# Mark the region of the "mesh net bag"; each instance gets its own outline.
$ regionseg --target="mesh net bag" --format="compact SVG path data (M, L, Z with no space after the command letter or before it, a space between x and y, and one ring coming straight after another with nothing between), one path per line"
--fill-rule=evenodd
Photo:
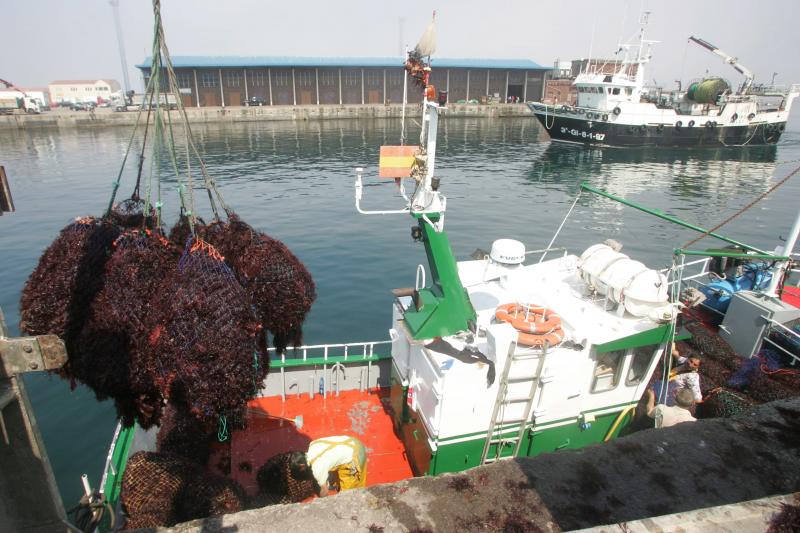
M76 220L65 227L41 256L37 265L27 280L22 292L20 307L20 328L29 335L56 334L65 341L70 359L59 372L66 377L82 374L77 359L73 357L76 352L76 342L86 320L90 305L103 283L103 269L111 251L112 244L119 234L117 227L105 221L91 217L85 217Z
M148 452L138 452L130 457L123 475L120 500L128 518L126 529L146 527L170 526L180 522L239 511L245 509L245 498L243 490L235 481L207 473L203 468L183 458L174 455Z
M157 438L157 450L162 453L167 453L180 456L199 465L206 465L209 460L214 432L206 429L196 423L195 419L191 415L185 405L173 402L169 402L164 412Z
M206 238L221 250L229 262L237 278L248 293L265 328L272 332L274 345L280 354L290 345L297 346L302 343L302 325L316 297L315 284L309 272L303 264L283 243L255 230L234 214L230 214L228 223L209 224L205 232Z
M184 402L193 416L207 427L215 426L220 415L238 411L257 390L253 383L260 384L266 375L266 365L257 365L256 340L258 336L258 326L248 297L216 249L202 240L190 238L173 275L164 282L151 301L147 334L141 338L141 365L150 375L163 396L177 402Z
M142 229L146 228L153 229L156 225L156 213L151 204L149 205L142 199L135 196L115 204L112 208L109 217L110 221L124 228L137 229Z
M293 476L290 466L291 453L283 453L270 458L257 472L257 481L259 489L259 494L264 500L264 504L280 504L300 502L316 494L315 483L311 475L306 479L298 479Z
M157 423L161 412L162 396L145 370L139 366L139 354L134 340L146 334L144 321L149 312L148 301L177 266L178 252L160 235L148 231L128 230L116 239L113 246L114 251L104 268L104 285L93 301L88 319L78 340L81 374L79 379L93 389L98 399L114 398L119 418L127 425L132 425L135 420L145 429Z
M704 397L703 402L697 405L696 412L697 418L732 417L744 412L748 409L753 406L753 401L741 394L732 392L722 388L717 388Z
M182 213L179 218L171 229L168 236L169 241L175 245L181 247L183 247L190 237L192 233L189 219L186 215ZM195 223L196 230L200 233L205 226L201 219L197 219Z

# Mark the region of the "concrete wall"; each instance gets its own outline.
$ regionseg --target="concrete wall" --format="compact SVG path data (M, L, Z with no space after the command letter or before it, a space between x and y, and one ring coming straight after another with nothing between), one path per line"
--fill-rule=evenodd
M278 505L191 522L164 531L209 533L217 531L258 532L266 530L283 531L557 531L620 523L605 531L627 531L626 523L651 517L749 501L774 495L797 493L800 488L800 401L796 398L759 406L733 419L707 419L663 429L646 430L596 446L495 463L461 473L419 478L355 490L306 504ZM765 531L764 523L783 500L770 499L771 503L741 504L718 513L701 512L660 521L663 529L648 521L652 531ZM755 528L749 527L755 507L763 519Z
M398 104L387 105L377 104L375 105L266 106L260 107L203 107L186 109L190 122L197 123L235 122L281 120L308 120L376 118L401 118L402 106ZM131 126L135 123L137 112L113 112L107 109L103 109L93 112L69 112L61 110L34 115L18 114L0 117L0 129L39 128L104 127L111 126ZM521 104L513 105L504 104L487 106L460 104L448 104L443 119L463 117L495 117L528 116L530 113L526 106ZM415 117L418 112L418 104L407 106L406 115ZM219 95L217 86L217 100Z

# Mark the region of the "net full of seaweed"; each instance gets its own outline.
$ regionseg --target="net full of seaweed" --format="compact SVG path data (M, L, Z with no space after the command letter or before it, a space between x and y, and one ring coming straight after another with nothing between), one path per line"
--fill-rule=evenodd
M144 429L158 423L164 396L147 374L141 372L141 359L136 340L146 334L145 319L150 312L149 305L150 295L156 292L177 266L178 252L160 235L150 231L128 230L115 239L113 254L105 266L103 287L91 304L90 315L79 339L78 356L85 371L80 379L93 389L98 399L113 398L120 418L126 426L136 421Z
M258 469L256 477L259 489L259 495L263 500L263 505L294 503L301 502L312 496L316 495L316 483L309 471L308 475L304 477L295 475L292 470L290 461L292 452L275 455Z
M241 408L255 392L253 385L254 379L259 383L265 378L267 365L254 366L254 359L258 357L256 343L259 326L253 313L249 298L215 248L201 239L190 238L176 269L164 282L151 301L147 335L141 336L142 365L164 396L185 403L192 415L206 426L216 424L218 418Z
M233 213L229 213L227 223L212 224L205 228L205 236L225 254L237 278L248 293L264 327L273 334L273 342L278 352L282 352L290 345L297 346L302 343L302 325L316 297L315 284L309 272L300 260L281 242L255 230Z
M81 217L68 224L44 252L23 288L20 306L21 319L20 328L31 335L56 334L64 340L70 357L68 362L59 373L72 380L79 379L84 374L79 359L75 357L77 340L87 318L90 304L103 285L103 269L111 254L113 241L119 236L119 229L105 220L89 217Z
M127 516L126 529L167 526L194 519L240 511L246 507L246 498L243 490L235 481L208 473L204 468L180 456L164 453L138 452L129 458L122 481L121 503Z

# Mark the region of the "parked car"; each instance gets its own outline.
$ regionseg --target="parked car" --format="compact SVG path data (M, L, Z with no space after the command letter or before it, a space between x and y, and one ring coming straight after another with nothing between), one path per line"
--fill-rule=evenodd
M244 100L243 103L244 106L262 106L267 104L266 100L262 97L256 96L251 96L248 100Z
M88 110L88 108L86 104L82 102L74 102L70 104L70 109L74 111L84 111Z

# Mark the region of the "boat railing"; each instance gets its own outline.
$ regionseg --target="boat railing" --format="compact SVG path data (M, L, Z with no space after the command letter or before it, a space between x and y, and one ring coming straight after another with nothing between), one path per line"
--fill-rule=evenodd
M566 247L554 247L552 248L548 248L533 250L529 250L525 252L525 256L531 256L541 254L539 262L542 262L546 255L551 252L561 252L561 257L567 257L568 251Z
M772 348L779 350L792 358L790 365L794 366L800 363L800 357L791 352L784 347L780 345L771 338L772 332L778 332L792 340L794 344L800 345L800 334L777 321L769 317L763 315L760 317L767 322L767 327L762 337L762 341L771 345Z
M376 346L392 345L392 340L332 344L306 345L290 350L284 351L279 357L275 348L270 348L268 352L270 359L271 369L280 369L280 396L284 402L293 383L287 383L287 371L303 371L320 367L323 375L321 395L326 396L329 392L330 382L334 381L337 396L339 391L339 378L333 376L338 369L344 371L344 364L364 365L364 374L359 380L361 390L369 387L372 370L372 364L384 360L391 359L391 350L384 353L375 350ZM313 398L316 379L315 373L308 391L309 395ZM287 351L299 356L293 357L287 357Z
M316 364L356 362L366 362L386 358L386 354L376 353L375 346L391 345L391 340L373 341L333 344L305 345L292 349L288 349L279 355L273 346L268 351L272 368L280 368ZM287 354L294 355L287 358Z

